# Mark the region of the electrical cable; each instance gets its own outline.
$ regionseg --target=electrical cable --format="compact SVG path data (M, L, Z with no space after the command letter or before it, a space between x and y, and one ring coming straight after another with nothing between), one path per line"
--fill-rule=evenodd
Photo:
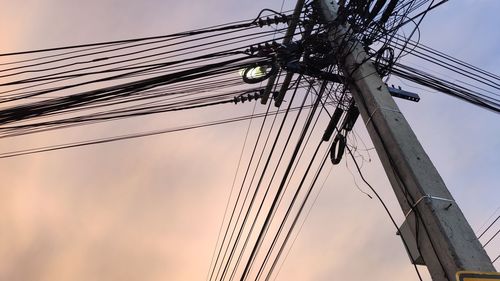
M246 202L253 182L258 168L260 165L264 152L265 147L266 147L268 142L278 114L275 114L270 128L268 133L260 155L258 160L248 188L244 198L233 229L225 252L222 260L224 260L228 250L230 246L229 244L233 237L235 232ZM239 240L243 231L245 223L248 218L251 206L252 205L258 190L256 187L250 203L241 225L227 261L220 279L222 281L224 277L228 270ZM248 165L246 173L241 186L243 187L248 174L250 170L251 160ZM219 275L220 271L223 267L222 263L216 275L216 279ZM289 112L289 110L285 110L285 113ZM269 102L268 109L271 105ZM274 86L277 87L278 83ZM252 157L253 160L253 154Z
M492 262L493 263L495 263L498 259L499 261L500 256L499 254Z
M248 115L226 119L177 127L160 130L146 132L134 134L129 134L92 140L68 143L35 148L0 153L0 159L40 153L65 149L112 142L117 141L143 137L175 132L182 131L219 125L243 121L253 118L262 118L266 116L265 112L260 114ZM284 110L269 112L269 114L282 114L286 111ZM295 111L300 110L300 107L295 107L290 110ZM304 108L308 108L312 105L304 106Z
M187 36L185 35L191 36L200 34L239 28L246 27L256 24L260 17L263 11L273 11L269 9L263 9L255 19L248 23L242 23L243 21L239 21L232 24L226 25L226 24L210 27L188 31L171 34L167 35L146 37L131 39L111 41L67 46L33 50L7 53L0 53L0 57L5 56L11 56L45 52L72 49L86 47L91 47L114 44L118 44L135 42L155 39L172 38L170 37ZM280 13L275 12L276 14Z
M238 161L236 167L230 191L225 208L222 221L217 235L217 241L216 241L210 264L209 269L207 273L206 280L208 281L214 260L221 236L226 216L235 186L238 173L242 161L250 130L252 124L253 118L250 118L246 131L242 147ZM255 102L251 115L255 115L256 106ZM237 203L237 199L235 203ZM228 226L230 222L229 220ZM222 242L221 245L222 248Z
M211 272L209 280L211 280L214 275L220 255L223 247L233 218L236 211L237 205L240 197L243 190L245 181L249 172L250 167L257 149L261 134L262 134L266 120L268 116L270 105L267 108L266 113L263 120L258 133L257 137L256 142L252 151L248 165L241 185L238 194L235 205L234 205L223 239L222 243L217 255L216 262L214 263L214 267ZM215 276L216 279L219 274L220 270L222 267L222 263L229 248L229 243L230 243L239 219L239 213L238 218L235 223L233 230L229 239L228 245L224 254L221 261L221 265ZM245 201L241 205L241 209L243 208ZM245 200L247 195L245 195Z
M310 131L306 141L298 158L297 159L283 191L278 201L277 208L279 208L285 193L286 193L298 165L308 144L316 126L320 116L321 116L321 111L326 107L322 104L323 105ZM279 232L275 237L271 245L261 266L257 275L258 280L260 276L269 259L270 255L276 244L276 239L281 231L283 226L280 226ZM272 213L271 222L273 221L275 216L276 212ZM267 229L264 233L267 234ZM294 205L290 205L291 208ZM312 85L311 83L308 84ZM314 89L315 88L309 88Z
M400 233L400 229L394 218L388 208L384 201L380 196L378 193L372 186L365 178L362 173L360 168L349 146L347 146L346 145L347 151L350 155L355 165L362 180L370 189L375 195L389 217L392 223L399 233ZM423 280L417 267L415 263L412 259L412 263L419 279L419 280ZM410 249L409 248L407 243L403 237L401 236L404 245L406 250Z
M294 238L291 243L291 244L280 265L274 279L272 280L276 280L278 276L281 271L283 266L289 255L302 229L310 215L311 212L316 203L318 198L322 191L326 182L330 175L332 170L333 170L333 166L331 166L326 177L325 178L320 188L306 214L304 219L301 224ZM270 279L271 275L271 271L266 277L266 281Z
M289 135L286 140L285 144L283 145L283 149L277 162L275 168L268 185L262 198L261 203L258 208L254 219L250 228L239 256L238 257L236 264L231 275L230 280L233 280L238 266L242 258L245 249L249 241L252 232L256 224L258 217L262 210L263 206L271 187L271 184L276 174L278 168L285 153L287 147L300 117L302 110L299 110L295 118L292 126L289 131ZM262 170L261 175L257 184L256 189L260 188L266 172L277 144L286 120L286 114L281 123L270 151L264 167ZM291 107L294 98L296 94L298 89L299 83L297 83L295 89L289 102L289 108ZM300 107L302 109L308 97L308 92L307 91ZM249 206L248 212L250 212L250 208ZM299 75L299 80L301 77Z
M239 232L235 243L232 250L236 249L238 243L241 237L242 232L246 224L253 206L262 182L262 180L269 165L270 160L273 154L276 147L277 142L281 133L283 129L284 124L290 108L291 108L293 99L295 96L296 90L292 96L292 100L289 104L286 111L281 124L276 134L275 139L272 145L267 158L256 186L250 202L248 206ZM230 276L230 280L233 279L244 252L249 240L249 238L255 226L257 218L262 208L262 203L258 209L254 220L251 225L246 238L241 249L232 272ZM257 172L257 166L251 180L250 185L251 187L253 183ZM266 140L266 145L271 134L271 130L274 124L274 120ZM228 269L231 260L234 255L234 251L232 251L230 258L227 264ZM265 192L262 202L264 201L267 195L269 188ZM264 150L263 150L258 162L259 165L264 153ZM302 110L299 110L299 115Z
M500 219L500 215L484 230L478 237L479 240L494 224Z
M259 186L255 186L254 190L242 221L238 231L232 248L219 280L224 280L224 278L228 272L233 258L239 242L241 238L247 221L259 190ZM250 189L252 186L259 167L263 158L265 149L270 139L271 133L277 119L277 114L275 114L267 135L264 144L253 173L243 202L240 210L237 217L235 227L234 227L229 241L231 241L237 227L237 224L243 212L245 204L247 200L250 193ZM223 257L223 261L229 248L229 244ZM220 276L218 272L216 277ZM289 111L285 111L286 115ZM222 263L221 266L219 270L222 269ZM272 103L269 103L269 108ZM242 246L245 247L246 243ZM245 183L243 181L242 185Z
M288 176L299 151L301 145L304 139L306 133L305 129L309 127L315 112L319 104L321 99L321 95L318 95L314 104L312 112L308 117L305 124L305 127L301 134L294 150L291 158L279 187L275 197L273 200L270 208L263 225L252 250L244 269L240 279L242 281L246 279L247 277L252 263L255 258L256 252L262 242L263 236L265 232L269 226L269 221L273 212L274 212L279 196L283 189L285 183ZM326 87L326 82L324 82L322 88Z
M492 241L493 241L494 238L500 233L500 229L498 229L498 230L487 242L483 244L483 248L484 248Z

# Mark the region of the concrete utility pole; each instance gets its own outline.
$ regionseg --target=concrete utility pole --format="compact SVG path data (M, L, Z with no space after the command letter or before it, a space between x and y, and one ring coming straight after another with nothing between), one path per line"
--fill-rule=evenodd
M332 25L329 35L331 44L337 55L339 67L342 71L353 97L364 120L368 131L405 215L411 238L419 251L423 262L427 267L434 281L455 280L456 271L466 270L490 272L496 271L491 261L444 183L438 172L425 152L388 90L363 48L358 42L352 41L347 26L335 26L338 7L334 0L315 0L319 6L326 22ZM418 263L416 256L411 261ZM405 241L411 239L406 235Z

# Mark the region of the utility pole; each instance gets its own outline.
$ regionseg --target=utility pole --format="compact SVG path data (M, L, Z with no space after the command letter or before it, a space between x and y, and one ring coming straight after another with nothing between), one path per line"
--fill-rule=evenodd
M305 1L306 0L297 0L295 8L291 18L288 24L288 27L282 42L283 46L291 42L296 30L299 20ZM293 73L289 71L286 75L281 88L280 89L278 96L275 101L275 106L279 107L293 77ZM266 86L264 95L261 98L261 104L266 104L268 100L277 78L276 73L270 77Z
M495 268L433 164L425 152L408 123L391 96L387 88L360 43L353 40L347 27L337 24L336 19L338 7L334 0L316 0L326 24L333 25L329 31L329 40L337 55L339 68L342 72L362 117L403 211L406 216L406 221L424 263L427 267L434 281L454 281L456 272L463 270L493 272Z

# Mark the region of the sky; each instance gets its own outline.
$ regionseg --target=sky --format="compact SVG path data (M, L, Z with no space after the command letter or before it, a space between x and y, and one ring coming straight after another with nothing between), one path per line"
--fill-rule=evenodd
M206 278L248 123L236 123L227 125L108 144L0 160L0 280L12 281L35 280L45 281L76 280L202 280ZM192 1L30 0L22 1L2 0L0 15L0 53L6 52L164 34L255 17L262 8L280 9L282 1ZM358 191L356 184L366 191L358 175L352 175L344 163L333 168L276 280L418 280L395 230L381 206ZM397 102L474 230L478 233L488 219L500 206L500 128L499 115L448 96L415 88L422 97L419 103ZM430 13L421 26L421 42L494 73L500 73L500 38L498 34L500 2L495 0L454 0ZM230 116L235 113L251 113L251 105L235 109L216 108L198 112L156 117L111 124L94 129L74 131L71 135L53 134L23 138L22 145L35 146L175 126L204 120L208 116ZM374 151L363 165L363 174L382 196L400 224L403 220L403 215ZM354 128L368 148L373 147L361 121ZM486 248L492 259L500 254L500 238ZM9 150L17 145L16 140L0 140L0 149ZM286 0L283 9L291 9L296 3ZM412 89L396 79L391 82ZM424 280L430 280L423 267Z

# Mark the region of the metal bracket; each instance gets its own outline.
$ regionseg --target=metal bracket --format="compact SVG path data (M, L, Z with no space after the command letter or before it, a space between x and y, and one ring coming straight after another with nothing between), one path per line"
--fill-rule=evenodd
M455 203L455 201L451 199L444 198L430 195L425 195L421 197L413 204L413 205L409 211L405 214L405 217L406 219L419 203L423 201L423 199L428 198L432 200L437 200L444 201L448 202Z

